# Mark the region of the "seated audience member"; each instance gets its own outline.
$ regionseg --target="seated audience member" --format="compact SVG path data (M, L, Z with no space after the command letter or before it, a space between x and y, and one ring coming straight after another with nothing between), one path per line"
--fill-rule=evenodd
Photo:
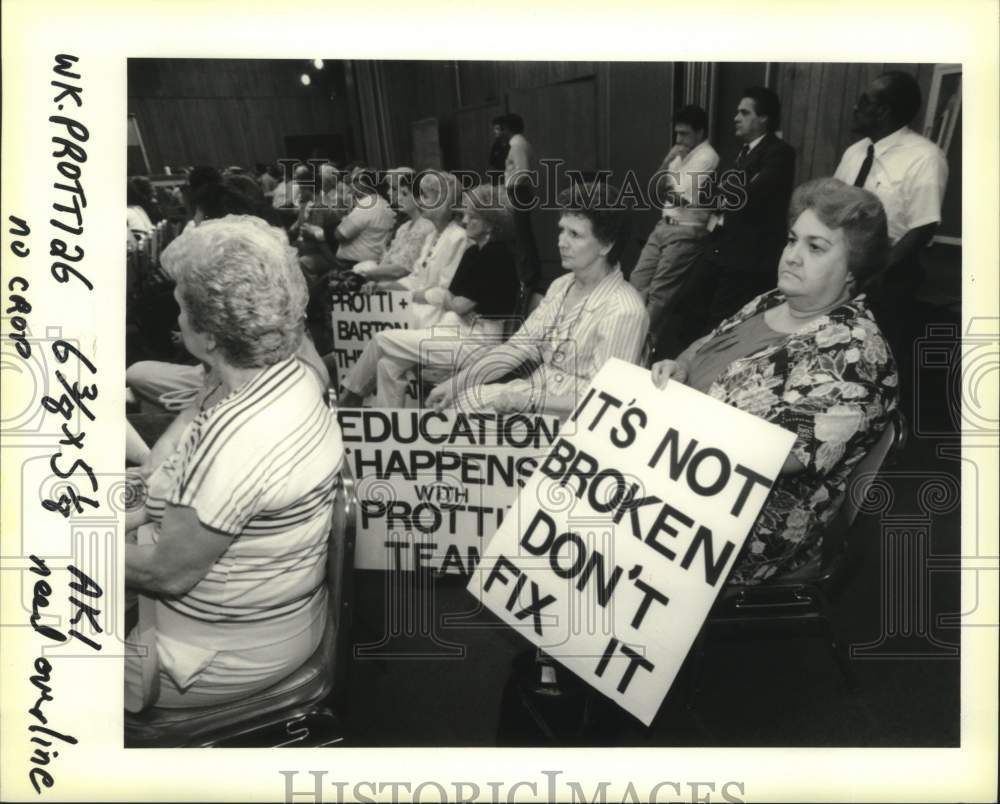
M309 170L305 166L298 164L292 166L287 162L278 166L279 180L271 195L273 208L281 210L295 210L298 206L298 199L295 178L295 173L302 168Z
M140 188L141 184L140 177L132 177L128 180L126 189L127 201L127 229L138 239L151 236L155 227L144 206L144 200Z
M183 204L186 209L188 220L184 227L185 231L198 224L195 218L197 211L197 198L204 192L207 186L222 184L222 175L216 168L209 166L194 166L188 170L186 183L180 188L180 192Z
M352 177L351 188L354 198L353 207L334 230L337 244L336 257L341 267L353 267L356 263L367 260L379 260L384 252L386 244L395 225L395 215L388 203L377 191L374 174L369 171L363 171ZM324 231L310 226L303 233L321 242L325 240Z
M177 446L148 478L146 506L127 521L128 530L143 526L152 529L153 544L126 544L126 586L156 598L155 644L158 658L158 697L144 694L138 658L126 659L126 707L132 712L149 705L172 708L212 705L245 697L276 682L300 666L316 649L324 632L327 609L325 570L333 497L344 453L335 412L328 407L324 386L314 372L295 356L303 336L306 289L292 249L260 219L233 217L205 223L180 238L185 256L175 265L181 330L186 348L207 366L219 387L193 414Z
M293 240L298 251L300 264L311 292L320 286L326 276L337 264L336 257L326 243L324 232L333 214L324 201L321 194L317 197L314 175L309 167L299 166L294 172L295 191L298 206L296 219L289 229L289 237Z
M276 165L272 164L266 165L258 165L258 183L265 198L270 203L273 199L274 190L278 187L280 174Z
M150 221L155 225L164 219L164 215L152 183L147 176L134 176L128 181L136 193L137 203L146 213Z
M223 177L220 171L216 167L205 165L197 165L191 167L187 172L187 186L191 191L196 192L202 187L207 184L220 183Z
M849 474L877 440L898 400L898 383L894 359L861 291L865 284L885 268L888 249L886 217L882 205L873 194L829 177L808 182L795 190L789 211L790 231L778 265L777 288L757 297L673 360L660 361L653 365L653 380L662 388L669 379L684 383L715 398L795 432L798 438L730 576L742 583L756 583L800 568L819 554L823 528L833 517L844 495Z
M221 218L228 214L251 215L262 218L273 225L281 225L281 219L266 202L251 178L237 174L222 177L221 182L204 184L191 193L191 203L194 209L192 220L195 225L205 220Z
M173 412L181 412L213 400L218 393L218 383L202 363L191 365L149 360L134 363L126 369L126 384L137 397ZM245 199L226 192L222 185L200 190L204 199L210 199L207 207L198 207L208 215L223 217L227 215L245 215ZM161 270L176 281L179 268L184 262L194 259L189 251L200 247L200 241L178 237L167 246L160 256ZM329 374L308 333L301 341L298 348L298 356L314 369L323 383L329 385ZM288 241L284 231L271 225L267 230L272 236L287 245ZM163 449L153 448L154 457L162 455ZM194 232L193 228L185 231L185 235ZM263 226L264 220L254 218ZM214 393L204 398L214 388Z
M435 230L434 224L424 216L415 196L413 187L414 175L412 169L400 168L388 172L387 179L389 197L392 206L405 216L406 220L398 227L387 250L379 261L368 260L357 263L352 270L371 281L400 279L410 273L428 235Z
M368 169L362 162L353 161L348 163L345 169L345 173L347 178L346 182L349 189L353 189L353 185L358 178L368 171Z
M266 202L262 189L258 181L253 177L245 173L240 173L230 172L223 175L223 183L237 191L249 199L255 204L262 205Z
M398 280L376 280L364 286L368 293L378 290L421 290L433 287L448 287L463 253L469 244L464 230L454 219L459 190L458 180L451 174L432 171L422 175L419 191L421 216L430 226L410 271ZM435 317L441 313L440 308L411 304L407 313L411 329L423 329L433 325ZM324 359L330 375L336 372L335 354L331 352ZM342 380L339 384L348 391L357 390L344 385ZM371 382L373 378L368 378L365 383ZM348 277L356 276L352 272Z
M427 401L436 408L454 407L461 411L541 411L565 415L576 407L579 397L609 357L638 363L645 342L649 320L641 296L623 277L618 262L627 242L628 210L619 203L619 191L614 186L603 184L575 184L560 195L559 248L562 266L570 272L554 281L544 299L509 341L486 352L451 379L436 386ZM536 367L529 378L500 383L494 382L526 362Z
M353 199L346 183L342 180L336 166L329 162L320 166L321 188L321 200L330 213L328 221L338 223L349 214L353 206Z
M435 227L425 240L409 274L396 281L378 281L374 289L424 291L434 288L447 288L451 283L463 254L470 244L464 229L454 218L461 198L458 179L450 173L432 171L423 175L420 185L420 206L424 216ZM438 322L443 313L440 307L423 303L414 303L409 310L412 328L427 328Z
M343 406L358 406L377 384L377 407L402 407L404 400L408 374L417 366L454 371L463 362L473 358L476 352L502 341L504 322L515 313L520 287L514 259L508 245L512 230L511 216L496 189L490 186L481 186L466 194L463 222L470 245L465 251L448 289L437 286L413 292L413 302L441 309L442 315L433 329L391 329L377 333L344 381L345 394L340 398Z

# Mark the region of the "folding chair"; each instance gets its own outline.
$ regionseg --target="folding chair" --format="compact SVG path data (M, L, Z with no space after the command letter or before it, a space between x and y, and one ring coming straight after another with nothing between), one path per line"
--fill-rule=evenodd
M335 497L327 561L329 608L325 633L316 651L302 666L276 684L245 699L214 706L186 709L168 709L153 707L137 714L125 713L125 747L234 747L247 746L274 747L295 745L326 746L342 743L346 738L344 727L337 713L344 710L351 646L351 625L353 614L353 573L356 530L354 481L345 465ZM140 598L140 607L149 605L151 598ZM140 624L149 620L144 611L140 616Z
M828 640L831 653L851 690L857 687L843 640L839 637L830 601L855 565L849 537L861 503L888 457L906 443L906 422L898 410L891 418L881 437L855 468L848 481L847 490L838 510L825 532L820 556L798 570L782 576L775 581L754 585L730 583L722 590L691 650L687 699L689 707L699 689L704 663L706 640L718 637L743 637L768 633L773 635L790 636L810 631L820 633Z

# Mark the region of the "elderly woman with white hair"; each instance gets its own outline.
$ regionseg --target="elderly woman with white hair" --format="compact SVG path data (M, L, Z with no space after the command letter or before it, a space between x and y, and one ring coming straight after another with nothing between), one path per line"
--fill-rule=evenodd
M485 348L491 348L503 340L504 323L514 315L520 290L515 261L508 245L512 232L511 214L493 186L482 185L466 193L462 221L468 244L448 285L434 284L414 289L412 309L419 311L418 320L430 321L432 325L410 329L390 329L377 333L344 381L345 392L341 399L345 406L358 405L368 393L377 388L376 404L380 407L402 407L409 374L419 364L422 370L435 369L450 374Z
M144 694L137 662L126 661L126 707L133 711L153 703L160 707L203 706L241 698L276 682L302 664L316 649L324 632L326 612L325 566L333 498L343 457L340 429L321 380L295 355L303 337L306 288L292 248L264 222L252 217L233 216L205 223L182 235L176 271L180 329L186 348L207 366L218 386L200 402L173 451L149 477L147 503L126 525L152 528L152 545L126 545L126 586L155 598L159 693L154 701Z
M169 412L180 413L179 420L172 425L153 449L149 465L154 467L164 455L164 448L168 452L172 449L180 433L199 406L216 401L221 390L217 380L202 362L192 365L154 360L143 360L128 366L126 372L126 385L139 398ZM199 206L200 213L196 218L195 226L211 219L240 216L243 221L248 219L246 206L228 192L216 195L213 190L209 195L215 200L203 209ZM160 267L167 276L176 282L179 266L191 259L191 251L200 247L197 240L177 237L169 244L160 256ZM316 373L324 385L329 385L330 376L308 332L298 345L298 354ZM287 247L289 238L281 228L267 225L259 216L255 216L256 226ZM286 254L296 256L294 250L287 250ZM203 195L200 191L195 197L200 200ZM193 231L194 225L184 232Z
M410 274L427 238L435 229L434 224L424 216L418 201L419 188L415 183L418 178L412 168L402 167L387 171L385 178L386 189L392 206L406 218L396 231L385 253L379 261L368 260L357 263L351 271L369 280L368 291L374 290L378 281L390 281L402 278Z

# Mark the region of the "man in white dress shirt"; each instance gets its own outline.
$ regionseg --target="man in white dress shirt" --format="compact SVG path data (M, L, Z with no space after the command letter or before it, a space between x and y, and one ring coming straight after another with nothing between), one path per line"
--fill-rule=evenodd
M711 200L704 192L712 177L720 157L707 139L707 114L701 107L690 105L680 109L674 116L675 143L662 162L658 172L664 177L660 197L665 200L660 219L649 236L630 277L630 283L642 294L650 320L650 332L659 333L663 313L704 246Z
M891 275L894 265L915 264L919 251L930 242L941 219L941 208L948 171L945 155L933 142L910 129L908 125L916 115L921 105L921 92L915 78L905 72L892 71L879 76L859 98L854 108L853 130L864 137L846 149L834 177L873 192L882 202L887 215L891 248L889 262Z
M891 248L886 273L869 291L870 305L877 321L889 341L899 365L903 398L907 399L912 372L912 353L918 325L916 294L925 276L919 255L931 241L941 220L941 209L948 172L945 155L937 145L909 128L921 105L922 97L918 83L912 75L899 71L890 71L878 76L856 102L853 112L853 130L864 137L847 148L835 173L836 178L872 192L882 201L887 217Z

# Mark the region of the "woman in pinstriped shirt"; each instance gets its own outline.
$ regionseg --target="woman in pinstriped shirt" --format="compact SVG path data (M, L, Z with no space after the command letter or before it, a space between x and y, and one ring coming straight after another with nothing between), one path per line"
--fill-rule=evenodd
M634 363L639 361L650 322L640 295L624 278L617 263L625 246L628 228L628 211L616 188L607 184L580 183L570 187L560 195L559 249L562 266L570 272L554 281L542 302L508 342L495 348L432 391L427 401L439 410L451 406L463 411L533 411L565 415L575 408L577 400L607 359L615 357ZM525 364L534 367L529 376L502 383L495 382Z

